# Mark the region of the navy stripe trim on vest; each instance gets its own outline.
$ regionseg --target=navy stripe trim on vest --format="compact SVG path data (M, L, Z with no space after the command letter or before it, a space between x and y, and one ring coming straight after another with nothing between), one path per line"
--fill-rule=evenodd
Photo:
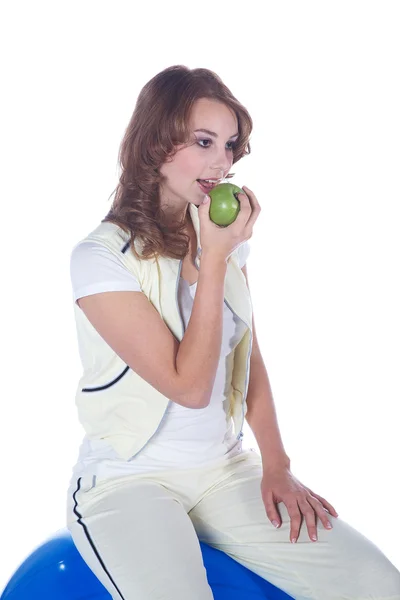
M125 374L129 369L129 365L127 365L123 371L114 379L108 383L105 384L95 388L82 388L82 392L100 392L101 390L105 390L113 385L119 381ZM131 242L129 239L124 245L121 250L122 253L125 254L129 247Z
M81 478L79 478L77 488L73 495L73 497L75 504L73 511L78 518L77 522L81 525L84 531L86 537L91 547L105 572L113 585L117 591L122 600L124 600L124 598L118 587L106 567L90 535L86 524L82 522L82 515L78 512L77 508L78 504L77 505L76 495L80 488Z
M93 388L82 388L81 392L94 392L103 390L108 388L117 383L126 373L129 369L129 366L127 365L123 372L112 381L107 384ZM122 254L126 252L130 245L130 239L129 241L125 243L121 250Z
M126 373L129 369L129 365L127 365L121 374L117 376L114 380L105 385L93 388L82 388L81 392L93 392L102 390L106 389L110 387L119 381Z

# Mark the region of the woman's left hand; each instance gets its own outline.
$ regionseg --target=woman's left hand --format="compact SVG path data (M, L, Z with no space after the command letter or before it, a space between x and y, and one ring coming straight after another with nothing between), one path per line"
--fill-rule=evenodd
M300 530L303 515L305 519L310 539L317 542L317 533L316 520L318 516L326 529L332 529L332 525L327 517L327 512L336 517L337 513L333 506L320 496L313 492L294 477L289 468L285 467L274 469L269 469L264 467L261 485L261 491L268 518L278 528L281 524L281 520L276 503L283 502L286 506L291 520L290 539L293 543L297 541Z

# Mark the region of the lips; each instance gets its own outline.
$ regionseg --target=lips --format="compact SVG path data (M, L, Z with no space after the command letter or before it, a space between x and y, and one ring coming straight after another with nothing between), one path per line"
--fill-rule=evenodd
M208 194L210 190L214 187L215 187L216 183L215 184L211 184L207 183L203 180L199 180L199 178L197 181L199 185L199 186L204 194Z
M204 187L209 190L218 185L222 181L221 179L213 180L212 178L208 180L206 179L197 179L198 182Z
M196 180L203 185L203 186L211 188L215 186L217 182L213 182L211 183L205 180L200 179Z

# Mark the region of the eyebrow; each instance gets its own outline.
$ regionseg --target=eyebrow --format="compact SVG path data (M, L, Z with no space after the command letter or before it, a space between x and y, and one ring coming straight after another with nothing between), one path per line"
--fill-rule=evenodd
M204 132L208 134L213 137L218 138L218 137L217 133L214 132L207 129L196 129L195 132ZM230 139L239 135L239 133L237 133L233 135L228 139Z

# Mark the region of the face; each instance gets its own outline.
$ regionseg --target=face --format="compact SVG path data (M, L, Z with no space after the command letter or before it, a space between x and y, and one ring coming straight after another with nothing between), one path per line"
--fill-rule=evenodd
M196 101L193 107L189 124L191 135L191 140L188 144L177 146L178 150L172 160L163 164L159 171L168 178L160 190L161 203L166 212L176 216L184 216L189 202L198 206L203 200L205 193L201 189L196 179L224 179L229 172L233 163L233 150L234 144L238 137L238 122L236 116L225 104L212 100L203 98ZM215 136L207 133L204 129L214 132Z

